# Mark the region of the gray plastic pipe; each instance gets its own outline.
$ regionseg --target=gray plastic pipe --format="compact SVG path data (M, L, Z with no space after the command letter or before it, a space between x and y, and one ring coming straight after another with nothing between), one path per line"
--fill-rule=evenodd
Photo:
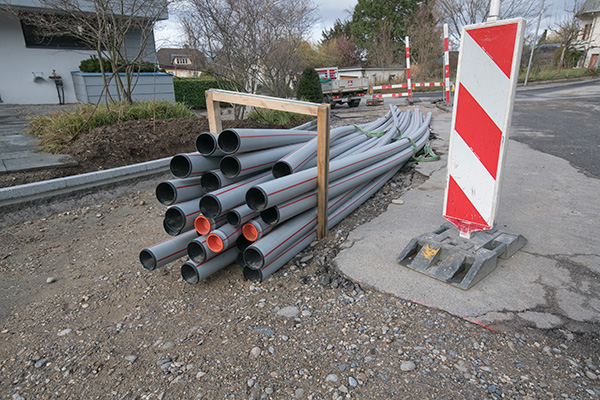
M331 160L337 157L341 154L367 140L366 136L362 134L356 133L347 136L339 140L333 145L331 145L329 153ZM301 170L311 168L317 165L317 160L316 151L309 158L296 167L298 168L292 171L292 166L280 160L273 166L272 173L275 178L279 178Z
M253 269L259 269L268 264L283 252L287 246L293 243L308 232L316 227L317 223L317 211L314 207L295 218L279 226L271 233L261 238L251 245L246 248L243 255L244 265ZM332 199L328 206L328 212L334 212L356 193L360 192L361 187ZM244 235L247 239L252 240L247 236L244 231Z
M246 178L242 176L234 177L227 177L222 173L220 169L216 169L206 173L202 175L201 180L201 186L203 190L207 193L215 191L226 186L228 186L240 181L246 179Z
M140 253L139 258L142 265L145 269L151 271L184 256L188 245L191 241L198 237L197 233L194 231L190 231L162 242L143 249Z
M229 224L225 224L218 229L213 230L207 237L206 243L210 250L216 253L218 253L228 248L235 243L236 239L242 234L242 227L235 227Z
M317 146L318 138L314 137L297 149L282 157L273 167L273 174L276 178L290 174L299 169L304 164L314 157L316 157L317 151ZM357 131L356 127L350 126L345 126L333 129L330 132L330 137L329 141L331 145L338 139Z
M225 154L222 150L218 148L218 135L208 132L204 132L199 134L196 139L195 144L197 151L201 154L205 156L222 156Z
M181 268L181 274L184 281L190 284L195 284L236 261L239 251L235 246L230 249L202 263L194 263L192 260L185 262Z
M244 200L244 196L247 190L255 185L272 180L272 176L269 170L236 183L208 193L200 198L199 207L202 211L203 215L214 218L231 210L243 204Z
M312 153L307 155L306 159L300 160L285 160L283 159L278 161L273 167L273 174L275 178L277 178L291 174L298 171L310 168L317 165L317 151L315 148ZM367 137L361 133L356 132L337 139L336 141L330 144L329 154L330 160L338 156L351 148L358 145L365 140L367 140Z
M414 152L413 148L409 147L394 154L390 157L334 181L329 184L328 193L330 197L338 196L346 192L359 185L365 184L388 170L402 165L411 158ZM264 210L260 214L262 219L269 224L279 224L317 205L317 190L315 189L290 200Z
M291 199L316 188L317 184L317 168L312 168L290 175L286 176L251 187L246 194L246 203L252 209L260 211ZM408 139L402 139L391 144L359 154L353 155L337 160L331 161L330 165L329 180L335 180L380 161L412 145ZM427 137L428 127L431 117L431 112L418 131L416 131L411 139L416 142L422 141L421 138Z
M187 255L193 262L197 263L201 263L217 254L210 249L206 244L207 234L202 236L198 237L188 243L187 248Z
M243 272L245 279L256 281L262 281L283 266L297 254L308 246L317 236L315 228L287 248L276 258L268 264L265 264L260 270L256 270L244 265ZM372 184L368 185L362 190L350 199L328 218L329 226L333 227L363 203L386 183L400 168L392 170L375 180Z
M256 218L245 224L242 229L242 234L248 241L253 242L258 240L271 231L275 226L268 224L261 219L260 218Z
M314 131L283 129L225 129L218 136L218 147L226 154L241 153L305 142L313 138L318 134Z
M205 193L200 184L201 177L193 177L195 178L178 179L163 181L157 185L155 193L157 198L160 203L166 206L194 199L199 199Z
M207 235L214 230L222 226L227 222L225 216L221 216L217 218L210 218L203 215L199 215L194 222L194 227L197 232L201 235Z
M196 152L192 153L183 153L175 155L170 162L170 170L173 175L178 178L183 179L185 178L199 176L204 173L219 167L220 158L216 157L206 157L199 153Z
M293 144L295 145L282 146L269 149L224 156L221 160L219 167L224 176L231 178L241 176L245 176L266 170L271 168L278 160L296 150L302 146L302 144Z
M226 214L226 219L229 224L236 227L241 226L252 219L256 218L258 216L258 212L251 209L245 204L244 204L231 210Z
M200 213L198 202L198 200L194 200L186 201L170 207L166 210L163 225L167 233L173 236L175 236L193 228L195 219Z

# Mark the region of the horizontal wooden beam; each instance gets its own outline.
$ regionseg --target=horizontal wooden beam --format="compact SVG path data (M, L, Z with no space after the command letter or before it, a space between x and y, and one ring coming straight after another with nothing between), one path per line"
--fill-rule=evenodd
M242 93L217 89L211 89L206 92L212 94L212 100L244 105L290 112L306 115L317 116L318 110L328 106L326 105L294 100L284 99L266 96Z

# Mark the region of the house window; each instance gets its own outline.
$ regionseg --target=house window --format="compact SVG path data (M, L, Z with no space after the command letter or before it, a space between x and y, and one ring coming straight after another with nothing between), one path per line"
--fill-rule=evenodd
M590 36L591 24L586 24L584 27L582 36L582 40L586 40L589 39Z
M27 19L21 19L20 21L25 42L27 48L46 48L69 49L92 49L92 47L86 43L75 37L67 35L44 35L39 28L32 24L27 22Z
M187 65L188 63L188 59L184 58L176 58L175 60L177 65Z

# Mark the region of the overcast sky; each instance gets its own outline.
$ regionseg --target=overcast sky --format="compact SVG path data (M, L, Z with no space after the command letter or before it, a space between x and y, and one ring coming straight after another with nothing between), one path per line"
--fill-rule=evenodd
M336 19L339 18L343 20L349 17L347 10L351 9L357 2L357 0L314 0L318 7L319 20L313 29L311 39L315 42L320 39L322 30L332 27ZM179 47L183 45L185 40L177 19L175 15L171 15L168 20L159 22L155 32L157 47ZM544 29L552 26L565 15L565 10L572 10L575 2L580 6L583 4L583 0L546 0L544 16L540 28L540 34ZM534 31L537 20L528 20L528 31Z

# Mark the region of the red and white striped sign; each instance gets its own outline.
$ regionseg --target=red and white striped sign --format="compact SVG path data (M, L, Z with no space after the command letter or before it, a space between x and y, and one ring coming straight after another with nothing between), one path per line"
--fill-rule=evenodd
M444 203L444 217L459 229L461 236L469 238L472 232L492 229L495 220L499 187L512 112L522 48L525 20L521 18L509 20L497 21L463 27L460 51L448 163L448 178Z

